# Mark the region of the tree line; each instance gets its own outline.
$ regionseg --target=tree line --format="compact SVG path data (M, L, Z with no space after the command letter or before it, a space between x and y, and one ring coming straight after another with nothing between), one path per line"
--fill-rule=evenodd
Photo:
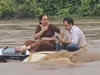
M100 0L0 0L0 18L15 17L29 17L34 18L44 13L50 16L84 16L82 17L87 16L100 16Z

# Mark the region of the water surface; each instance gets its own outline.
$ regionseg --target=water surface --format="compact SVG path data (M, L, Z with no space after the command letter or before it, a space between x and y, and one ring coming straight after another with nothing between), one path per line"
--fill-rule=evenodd
M14 73L16 72L22 75L29 75L27 74L31 75L36 74L41 75L39 74L48 75L54 74L57 75L62 75L60 74L66 75L64 74L73 75L83 75L85 74L90 75L88 74L95 75L99 75L100 73L100 43L100 24L99 19L97 20L93 19L89 20L85 19L87 20L80 20L76 21L76 23L74 24L76 24L82 29L86 36L88 43L89 50L87 56L86 54L84 58L89 61L89 62L82 64L79 66L66 66L68 65L60 66L50 66L50 65L45 67L45 66L41 68L42 67L38 65L38 66L31 64L22 64L17 62L4 64L5 63L0 64L1 68L0 66L0 73L3 75L7 74L8 75L19 75ZM15 47L23 45L24 41L31 39L35 38L34 37L34 32L35 28L38 23L32 20L11 20L13 21L9 20L11 21L0 21L0 47L4 47L7 46L11 47ZM57 26L62 29L64 27L62 23L56 22L51 22L53 23ZM8 68L11 67L10 69Z

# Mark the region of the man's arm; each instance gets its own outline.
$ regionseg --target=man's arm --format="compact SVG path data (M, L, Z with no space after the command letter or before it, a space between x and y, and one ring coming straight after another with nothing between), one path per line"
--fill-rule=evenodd
M79 44L80 39L81 35L79 30L77 30L73 32L72 35L72 43L77 44Z
M59 40L61 43L68 43L68 44L73 42L70 40L65 40L64 38L65 34L64 36L64 31L61 31L60 35ZM67 38L67 37L66 36L66 38Z

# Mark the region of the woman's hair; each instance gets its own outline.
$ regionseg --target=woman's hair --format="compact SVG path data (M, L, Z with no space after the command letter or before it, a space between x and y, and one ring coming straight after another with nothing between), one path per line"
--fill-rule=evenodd
M65 17L63 21L63 22L65 21L69 22L67 23L70 24L74 25L74 22L72 18L70 17Z
M41 21L43 16L48 16L45 14L43 14L39 16L39 21L41 25Z

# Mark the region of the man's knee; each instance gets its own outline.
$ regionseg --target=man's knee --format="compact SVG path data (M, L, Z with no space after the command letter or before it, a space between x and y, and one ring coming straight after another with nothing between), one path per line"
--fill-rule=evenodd
M67 50L72 52L75 51L79 50L81 48L76 44L70 44L65 47Z
M62 49L62 45L58 44L56 44L56 50L61 50Z

